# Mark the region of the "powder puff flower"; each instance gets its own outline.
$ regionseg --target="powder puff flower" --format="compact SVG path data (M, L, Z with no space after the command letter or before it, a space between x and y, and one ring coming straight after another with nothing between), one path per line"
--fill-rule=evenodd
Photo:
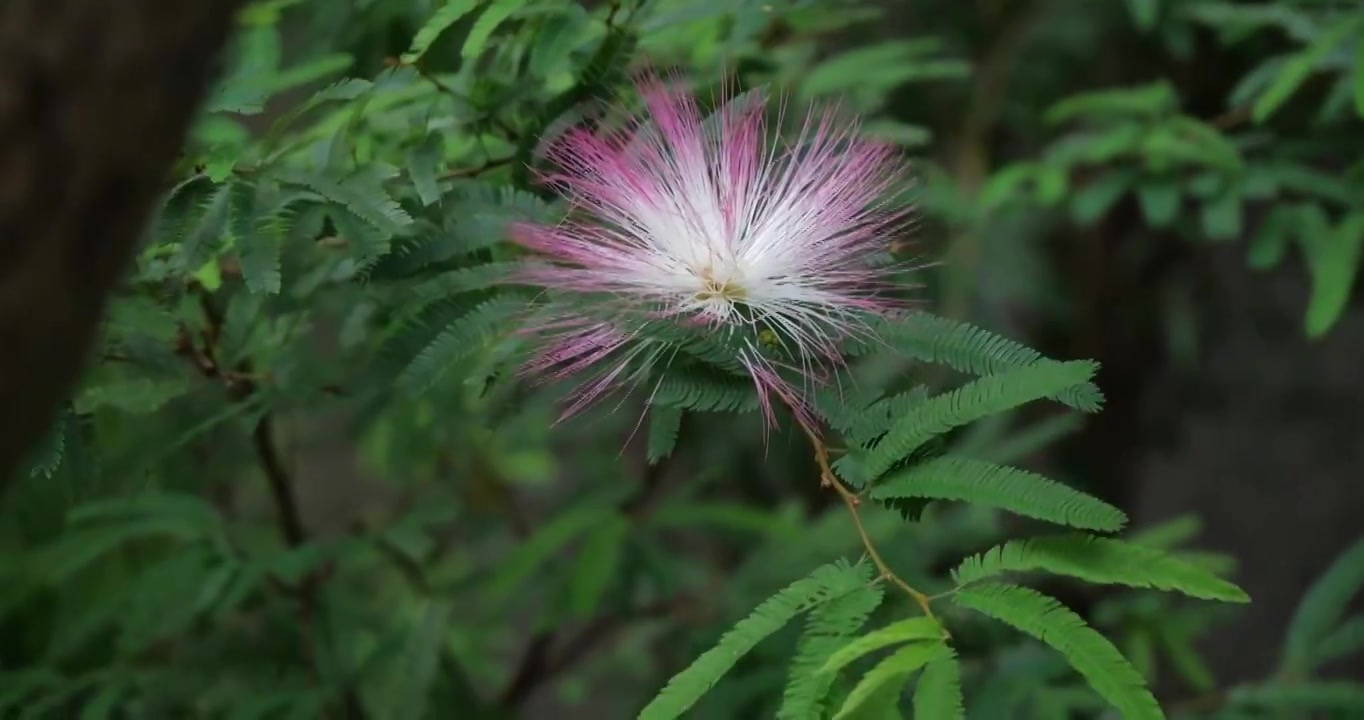
M763 103L735 101L705 120L693 96L648 75L638 83L646 111L617 130L572 130L551 144L546 156L556 167L543 177L570 200L570 217L557 225L518 225L512 238L538 258L519 278L551 293L551 320L533 328L546 342L525 370L544 379L558 380L592 369L597 373L570 397L564 416L573 414L610 389L643 376L652 367L675 356L677 349L648 329L661 323L727 349L730 366L752 378L765 419L771 424L774 397L808 419L808 389L830 376L828 370L842 361L840 342L870 329L866 319L894 308L892 268L881 262L907 210L887 208L886 198L901 176L896 148L856 138L857 128L829 111L809 112L797 137L788 143L769 139Z

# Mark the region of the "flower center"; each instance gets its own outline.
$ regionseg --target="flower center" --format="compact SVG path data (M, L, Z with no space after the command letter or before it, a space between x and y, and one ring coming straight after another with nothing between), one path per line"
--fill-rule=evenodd
M694 296L697 301L702 302L722 301L727 302L736 302L746 298L746 292L742 285L732 279L726 278L717 278L711 268L707 266L698 276L701 281L702 287Z

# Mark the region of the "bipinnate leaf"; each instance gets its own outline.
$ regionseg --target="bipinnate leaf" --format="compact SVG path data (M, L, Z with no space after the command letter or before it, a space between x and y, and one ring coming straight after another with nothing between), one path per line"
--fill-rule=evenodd
M965 585L1005 573L1041 570L1073 577L1092 582L1176 591L1192 597L1238 603L1249 602L1249 597L1239 588L1204 569L1158 549L1124 542L1116 539L1077 534L1070 534L1011 541L964 560L952 573L956 582Z
M1081 617L1052 598L1029 588L1009 584L983 583L962 588L952 596L959 606L987 615L1036 638L1061 653L1094 690L1123 715L1124 720L1161 720L1165 717L1141 674L1130 664L1110 641L1085 623Z
M863 577L856 569L840 563L822 566L806 577L793 583L766 600L722 636L715 646L701 655L688 667L673 677L653 700L638 715L639 720L670 720L681 716L729 671L739 659L764 639L779 630L798 615L825 602L856 590L864 585Z

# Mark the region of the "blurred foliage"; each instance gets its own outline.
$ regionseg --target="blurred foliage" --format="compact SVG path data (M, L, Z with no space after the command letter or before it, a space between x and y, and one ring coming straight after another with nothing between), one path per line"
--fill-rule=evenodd
M6 504L0 546L0 715L27 718L349 718L672 717L1047 718L1162 717L1146 685L1162 680L1160 704L1171 718L1360 717L1364 686L1321 678L1329 662L1364 651L1364 618L1346 616L1364 581L1358 544L1305 592L1277 673L1260 684L1223 688L1196 651L1198 637L1246 598L1226 577L1235 561L1194 548L1196 518L1115 536L1127 517L1081 490L1018 467L1100 408L1092 362L1061 363L968 323L1008 300L1065 314L1041 240L1058 228L1102 227L1134 202L1142 233L1193 243L1239 242L1256 269L1300 255L1313 287L1302 327L1309 338L1327 334L1347 303L1361 259L1360 120L1364 113L1364 6L1328 0L914 3L912 33L885 23L888 4L854 0L615 0L257 0L242 13L223 77L204 107L133 275L106 319L100 355ZM504 241L509 222L559 218L565 204L532 180L545 140L629 98L629 75L645 65L676 70L713 98L728 71L742 90L764 86L796 102L836 100L862 117L862 133L899 144L915 162L919 236L897 254L945 261L920 273L941 314L886 331L891 349L853 348L856 397L819 408L846 447L822 447L864 508L848 514L796 428L765 438L750 391L723 378L671 378L649 410L627 398L619 411L554 425L561 387L528 387L515 378L519 314L533 295L497 284L518 256ZM1187 81L1169 77L1197 53L1214 53L1240 75L1214 111L1186 106ZM1122 84L1086 86L1076 58L1097 58L1115 37L1135 54ZM1071 609L1019 579L1060 594L1054 575L1108 587ZM883 574L883 562L933 603L930 616ZM1059 408L1026 418L1014 409L1048 397ZM1040 521L1096 533L1037 534Z

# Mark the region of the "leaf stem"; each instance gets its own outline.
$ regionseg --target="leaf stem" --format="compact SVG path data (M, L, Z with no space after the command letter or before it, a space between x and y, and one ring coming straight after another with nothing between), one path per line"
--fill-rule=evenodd
M864 526L860 513L861 499L840 481L832 470L829 460L829 449L824 443L819 433L802 418L799 413L795 413L798 422L812 444L816 461L821 475L821 485L833 488L847 508L865 550L879 572L880 577L890 582L902 590L922 609L926 616L936 620L931 608L931 598L910 585L893 571L885 561L875 546Z

